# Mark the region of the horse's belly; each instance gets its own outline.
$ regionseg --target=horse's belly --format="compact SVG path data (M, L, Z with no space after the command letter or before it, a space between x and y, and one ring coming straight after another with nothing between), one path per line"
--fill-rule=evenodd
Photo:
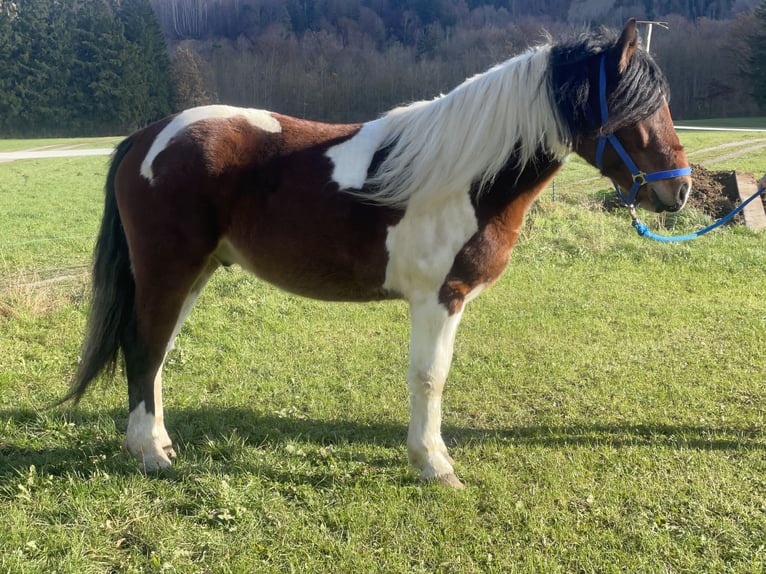
M352 253L347 250L322 249L315 245L304 244L300 245L284 243L270 246L263 241L256 245L247 245L226 239L220 243L216 256L225 265L237 264L264 280L284 290L307 297L331 301L368 301L395 298L397 294L383 287L385 276L385 250L368 248L365 252Z

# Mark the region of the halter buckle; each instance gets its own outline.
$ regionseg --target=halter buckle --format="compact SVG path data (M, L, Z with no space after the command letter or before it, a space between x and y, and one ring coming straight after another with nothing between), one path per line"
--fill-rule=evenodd
M647 174L644 172L640 171L632 175L633 183L638 183L640 187L641 186L647 183Z

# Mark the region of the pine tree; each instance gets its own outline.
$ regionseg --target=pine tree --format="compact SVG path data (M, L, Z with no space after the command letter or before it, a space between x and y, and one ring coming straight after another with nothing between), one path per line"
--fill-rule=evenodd
M148 0L122 0L120 4L119 17L124 26L125 36L129 46L123 60L122 81L131 86L132 92L127 104L126 127L133 129L147 124L171 113L173 106L173 93L170 62L161 28Z
M61 134L65 118L61 117L59 102L66 97L70 62L72 57L70 37L71 31L69 13L63 3L39 2L32 0L20 0L9 5L15 13L10 21L11 37L7 58L10 62L9 76L4 79L10 93L5 97L13 106L4 122L4 131L17 135L26 135L41 129L52 135Z
M61 103L62 107L73 121L79 133L85 135L121 132L122 119L125 115L132 88L122 80L120 64L122 55L128 48L121 23L115 18L113 10L101 0L87 0L80 4L75 14L76 18L73 33L74 57L71 68L69 95L66 101Z
M0 133L11 133L14 118L18 117L21 111L22 101L15 87L18 82L19 70L18 61L16 57L20 52L21 41L14 24L19 18L18 8L15 3L0 1L0 54L4 55L0 59Z
M49 136L115 134L124 133L169 114L172 108L172 88L169 59L159 24L147 0L58 0L54 2L35 0L0 0L0 136Z
M762 109L766 109L766 0L764 0L754 11L754 17L759 21L760 25L756 27L756 31L750 38L750 56L747 60L747 66L745 72L751 83L752 89L751 93L756 101Z

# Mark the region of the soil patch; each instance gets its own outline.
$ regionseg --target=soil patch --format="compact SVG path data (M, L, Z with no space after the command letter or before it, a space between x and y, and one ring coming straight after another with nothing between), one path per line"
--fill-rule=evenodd
M735 171L710 171L699 165L692 164L692 179L693 185L691 194L688 201L687 206L702 211L715 220L723 217L733 210L739 203L739 197ZM744 224L744 218L740 212L734 217L733 222L739 224Z

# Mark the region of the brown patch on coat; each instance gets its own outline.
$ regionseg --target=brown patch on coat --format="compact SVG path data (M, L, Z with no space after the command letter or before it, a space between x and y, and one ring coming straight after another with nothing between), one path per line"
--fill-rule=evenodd
M333 166L325 151L358 133L361 124L335 125L307 121L274 114L283 131L267 132L238 117L197 121L171 142L152 162L155 176L151 184L139 175L140 164L166 120L134 135L134 146L120 165L117 196L140 280L149 280L158 270L142 270L143 260L173 270L168 276L195 276L224 243L233 247L237 257L223 263L239 262L259 276L285 290L319 299L363 301L393 296L382 289L388 257L385 245L387 228L400 220L403 211L366 205L341 192L331 178ZM189 286L182 280L175 288L182 291ZM232 255L231 250L222 249L220 256Z
M500 174L490 188L479 194L474 189L475 205L479 229L459 252L447 277L439 292L439 301L452 314L461 311L467 294L482 285L489 286L498 279L507 266L511 251L519 236L526 212L563 163L549 159L545 162L541 157L539 162L534 162L520 173L515 169L508 169ZM546 169L538 171L534 165L548 165Z

